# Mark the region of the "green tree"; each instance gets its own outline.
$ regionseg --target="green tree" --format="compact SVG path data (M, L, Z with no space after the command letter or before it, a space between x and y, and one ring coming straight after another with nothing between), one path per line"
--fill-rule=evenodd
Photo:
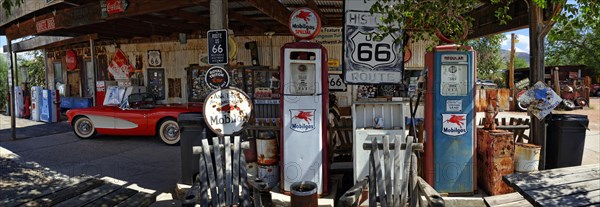
M529 65L525 59L518 57L515 56L514 59L514 68L528 68L529 66ZM507 64L508 66L508 63Z
M7 87L8 81L8 65L6 59L4 55L0 55L0 111L2 111L6 110L6 105L8 98L8 85Z
M402 29L410 31L411 37L414 41L432 37L437 40L436 31L457 42L464 43L467 32L474 20L465 15L480 5L482 1L478 0L456 0L450 1L446 0L408 1L402 1L401 5L398 1L382 0L378 0L371 9L371 12L384 14L381 16L382 25L380 25L381 35L386 35L392 33L396 33ZM595 20L591 17L596 17L600 16L600 3L596 0L577 0L578 5L568 4L566 0L525 0L531 5L535 4L542 8L548 8L552 13L552 21L547 25L551 26L556 22L562 23L568 22L575 16L582 16L581 24L590 23ZM499 7L495 14L502 25L512 18L508 13L511 4L518 0L491 0L487 2Z
M583 13L572 17L571 21L558 22L550 32L546 42L545 65L568 65L583 64L595 69L596 74L600 74L600 57L597 52L600 51L600 18L599 14L592 16L588 16L588 13Z
M496 72L504 67L504 62L500 55L501 43L507 38L501 34L496 35L492 35L490 36L468 41L466 45L471 45L477 53L477 67L476 71L479 79L492 79Z
M34 57L32 58L19 58L18 62L20 67L19 68L25 67L27 70L28 82L29 86L44 86L46 82L45 79L45 67L43 54L40 51L36 50L34 51L28 52L24 55L17 57Z
M17 7L19 7L23 2L23 0L0 0L0 3L2 7L5 11L6 13L7 18L11 13L12 8Z

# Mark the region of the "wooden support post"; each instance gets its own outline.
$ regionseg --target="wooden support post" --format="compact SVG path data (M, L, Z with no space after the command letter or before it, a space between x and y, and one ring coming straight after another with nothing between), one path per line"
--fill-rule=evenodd
M515 45L515 35L513 32L511 35L511 47L510 54L509 73L509 88L511 91L515 89L515 88L514 81L515 83L514 76L514 63Z
M531 58L530 65L530 76L531 80L530 84L532 85L540 81L544 82L544 72L545 74L544 65L544 46L543 44L544 40L543 27L544 25L542 8L538 6L535 2L531 0L529 4L530 6L530 49ZM545 140L546 135L544 128L544 119L539 119L531 114L530 118L531 122L531 137L536 145L542 145L541 154L543 155L546 147ZM541 156L540 161L539 169L543 170L545 166L545 157Z
M211 30L218 29L227 29L228 27L228 17L227 19L228 9L227 0L211 0L210 3L210 28Z
M10 87L9 88L10 100L9 104L10 108L11 122L11 138L12 140L16 140L16 130L15 109L15 104L14 99L15 101L14 87L15 83L14 79L15 75L14 71L16 67L16 61L12 61L16 59L15 55L12 52L12 41L11 39L7 39L9 59L10 63L9 71L10 75L9 82Z

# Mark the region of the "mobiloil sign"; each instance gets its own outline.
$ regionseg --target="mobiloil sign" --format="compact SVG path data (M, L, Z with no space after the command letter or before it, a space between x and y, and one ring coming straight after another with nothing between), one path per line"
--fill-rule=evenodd
M315 12L307 8L299 8L291 14L289 26L290 32L301 41L285 44L281 49L281 56L280 85L283 93L280 97L282 118L281 129L280 153L281 189L289 193L292 183L302 181L311 181L317 184L318 194L328 194L328 171L327 135L328 87L327 52L322 45L307 41L314 38L320 30L320 20Z
M472 194L476 189L476 183L475 165L476 161L475 150L475 126L474 121L475 117L474 104L475 75L474 71L475 65L475 53L471 48L452 45L436 47L433 52L426 53L426 63L429 70L426 103L426 119L431 121L426 121L427 136L425 150L425 164L424 168L426 181L431 184L439 192L454 194Z
M231 87L223 89L216 90L209 94L205 100L204 107L204 114L206 122L209 128L218 135L232 135L240 131L244 128L244 124L250 119L252 108L251 102L248 96L242 91L236 88Z

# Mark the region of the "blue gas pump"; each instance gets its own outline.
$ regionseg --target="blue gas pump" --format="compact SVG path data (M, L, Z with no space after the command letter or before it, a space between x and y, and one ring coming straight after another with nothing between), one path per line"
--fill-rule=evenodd
M476 157L475 90L476 79L475 68L476 64L475 57L475 51L469 47L450 45L436 47L433 52L426 54L426 64L429 69L426 105L426 116L427 142L425 148L425 170L427 182L433 185L438 192L453 194L472 194L477 190L476 173Z

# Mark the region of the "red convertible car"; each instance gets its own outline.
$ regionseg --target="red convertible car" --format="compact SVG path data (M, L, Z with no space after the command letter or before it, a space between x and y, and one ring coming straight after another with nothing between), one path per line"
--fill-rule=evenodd
M190 112L201 112L202 108L201 105L156 105L153 96L148 93L136 93L128 96L128 98L119 105L107 105L81 109L74 109L68 110L66 114L70 123L73 127L74 133L80 138L84 139L93 137L97 133L108 135L127 135L150 136L158 135L165 144L172 145L177 144L180 139L179 128L177 118L181 113Z

